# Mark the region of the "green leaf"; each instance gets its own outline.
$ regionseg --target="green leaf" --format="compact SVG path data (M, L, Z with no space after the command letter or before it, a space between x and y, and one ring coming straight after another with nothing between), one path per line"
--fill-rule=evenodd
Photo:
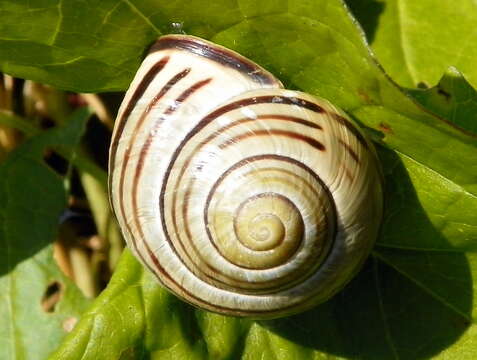
M409 93L420 103L428 109L466 130L477 133L477 91L469 84L465 78L457 69L450 67L443 76L437 85L428 89L421 89L409 90Z
M39 130L33 125L28 121L16 115L9 111L4 110L0 110L0 125L16 129L28 136L32 136L38 134Z
M154 1L122 1L112 0L90 1L32 0L7 0L0 3L0 70L15 76L29 79L53 85L58 88L80 92L91 92L121 90L126 89L143 57L146 47L160 35L178 30L177 25L183 22L192 23L188 28L198 35L209 36L235 23L236 19L242 16L234 0L223 0L205 3L194 1L185 6L179 1L169 1L163 6Z
M87 303L75 285L61 273L53 258L51 243L55 237L59 222L59 218L66 205L66 195L63 179L46 165L43 160L44 152L54 146L60 146L71 153L81 137L89 112L82 109L73 116L66 127L46 132L32 138L12 152L5 161L0 164L0 290L2 294L0 298L0 311L3 319L0 323L0 359L22 359L45 358L58 344L65 335L68 328L77 321ZM59 300L48 303L48 297L59 291Z
M187 359L297 359L324 358L328 359L361 358L369 360L438 358L473 359L477 351L471 344L475 325L452 308L427 292L419 284L377 260L371 260L355 280L331 300L303 314L283 319L257 322L218 315L194 309L183 303L159 286L151 274L134 259L130 252L126 250L108 287L95 302L59 349L52 355L51 359ZM460 254L447 254L456 266L452 274L425 272L436 283L448 276L456 282L452 290L462 295L457 306L469 311L472 306L472 295L465 293L472 279ZM419 257L423 253L408 252L398 255L399 262L412 255L412 261L406 262L409 269L413 263L419 268ZM436 356L441 350L455 342L452 350L448 349L440 356ZM475 276L477 268L477 257L471 256ZM388 260L384 252L378 257Z
M398 152L393 152L380 148L379 154L382 162L385 166L386 194L385 200L386 208L381 235L378 241L379 246L401 249L418 250L432 252L477 252L477 212L473 211L477 206L477 199L474 194L466 191L463 187L440 176L431 169Z
M374 140L382 145L379 151L386 179L386 214L374 259L348 288L330 301L303 315L269 322L253 322L224 317L194 310L160 289L153 280L126 252L110 285L53 357L57 359L158 358L311 358L418 359L426 358L473 359L476 351L472 341L475 330L475 310L472 280L475 276L477 168L475 157L477 139L437 117L415 102L382 71L363 40L363 35L340 0L253 1L249 0L207 2L196 0L186 2L120 1L107 0L93 6L90 2L58 3L65 20L80 17L85 21L63 21L57 30L44 30L48 24L37 27L33 18L30 26L37 31L25 40L53 49L46 39L54 35L54 42L62 51L104 64L120 61L122 72L102 66L90 67L71 61L66 67L47 67L44 62L32 63L32 48L18 49L16 58L1 52L2 68L71 89L103 90L125 86L131 78L145 49L158 33L178 31L205 37L242 53L277 75L287 86L325 97L342 108L367 128ZM23 2L7 1L13 12L18 15L26 8ZM88 23L90 32L85 34L70 30ZM113 23L116 31L102 32ZM35 8L37 2L30 1L30 8ZM25 61L30 61L29 67L22 67Z
M432 0L348 0L347 2L365 30L369 40L380 62L391 77L401 85L407 87L416 87L421 83L428 85L436 84L448 67L453 66L459 69L465 76L473 87L477 88L477 70L475 66L477 59L477 31L475 25L477 21L477 3L472 0L442 0L437 2Z

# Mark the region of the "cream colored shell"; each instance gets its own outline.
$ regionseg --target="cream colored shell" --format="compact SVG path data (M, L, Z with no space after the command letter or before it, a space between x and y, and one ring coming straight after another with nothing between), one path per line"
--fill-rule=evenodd
M376 238L382 214L382 188L377 159L372 146L347 116L328 102L304 93L282 89L281 83L262 68L230 50L191 36L171 35L159 39L139 69L125 97L116 122L110 153L109 187L112 206L126 240L133 253L154 273L162 284L184 300L202 308L233 315L260 318L273 318L302 311L331 297L355 274L367 256Z

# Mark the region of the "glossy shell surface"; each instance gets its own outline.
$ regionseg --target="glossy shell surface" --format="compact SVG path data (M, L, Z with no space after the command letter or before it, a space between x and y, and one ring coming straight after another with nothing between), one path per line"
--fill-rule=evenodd
M302 311L331 297L355 274L368 255L376 238L382 214L382 188L379 166L373 147L356 125L341 111L327 101L301 92L286 90L274 76L249 60L230 50L192 36L170 35L159 39L143 62L126 95L117 118L110 151L109 187L112 206L126 240L133 253L154 273L162 284L184 300L202 308L226 314L259 318L273 318Z

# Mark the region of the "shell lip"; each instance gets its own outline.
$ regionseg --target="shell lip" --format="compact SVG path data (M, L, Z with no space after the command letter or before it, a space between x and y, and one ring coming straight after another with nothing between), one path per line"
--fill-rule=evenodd
M254 62L234 51L201 38L189 35L173 34L160 37L150 48L149 53L163 50L174 49L184 50L209 59L218 63L226 67L232 68L251 77L255 81L262 84L283 88L282 83L272 74Z

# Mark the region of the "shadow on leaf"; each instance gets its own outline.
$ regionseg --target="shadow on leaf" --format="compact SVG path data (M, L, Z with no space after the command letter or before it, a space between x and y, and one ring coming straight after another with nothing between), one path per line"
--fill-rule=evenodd
M456 252L396 249L391 247L381 247L378 242L373 255L359 274L344 290L327 302L302 314L283 319L259 322L263 327L299 345L346 358L380 359L427 359L452 345L465 331L471 323L472 297L472 282L469 264L464 253ZM419 223L419 234L442 244L446 240L433 226L420 204L406 170L396 154L380 148L379 155L383 161L386 180L386 195L385 226L381 233L386 234L386 227L394 227L390 219L400 219L399 212L409 211L409 206L413 207L414 222ZM398 189L405 190L406 206L399 206L402 200L398 194ZM396 236L413 237L412 231L405 229ZM414 240L418 249L421 238L416 236Z
M373 42L376 30L378 25L379 17L384 10L386 4L383 2L379 2L375 0L345 0L346 5L348 6L355 17L358 20L366 35L366 37L369 43Z

